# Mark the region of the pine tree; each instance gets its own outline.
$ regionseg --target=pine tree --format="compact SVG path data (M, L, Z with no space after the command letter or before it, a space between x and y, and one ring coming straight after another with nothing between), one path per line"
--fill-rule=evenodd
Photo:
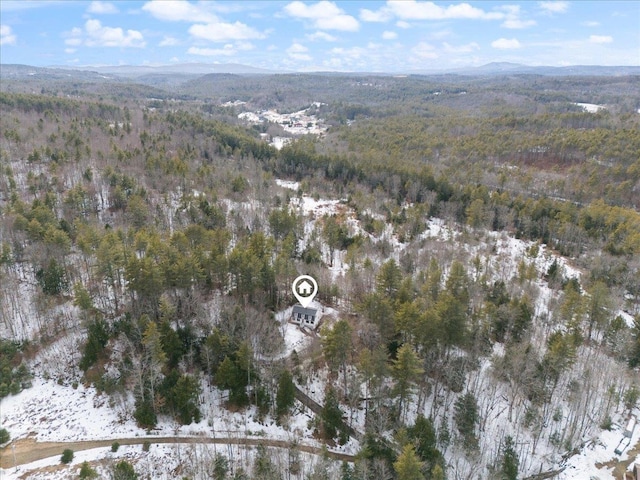
M336 372L338 368L342 368L344 385L344 393L347 394L347 387L346 364L348 357L352 350L352 342L351 338L352 330L349 324L346 320L340 320L334 324L333 329L324 328L321 333L322 337L322 343L325 357L332 372Z
M97 478L98 476L97 472L90 466L88 462L86 462L86 461L82 463L81 468L79 474L79 478L82 480L88 480Z
M106 321L98 318L89 324L87 341L85 345L83 355L78 366L85 372L96 362L106 346L109 339L108 325Z
M397 351L397 358L393 365L391 373L395 381L395 385L393 389L393 394L399 398L398 410L400 415L403 415L404 402L411 393L413 389L413 384L419 379L424 370L420 367L420 359L409 345L405 344Z
M390 299L394 299L400 287L402 276L402 272L394 259L390 259L382 265L376 279L376 289L378 293Z
M514 447L513 437L506 435L504 444L502 448L502 456L503 454L501 469L501 480L517 480L517 477L519 465L519 459Z
M279 418L288 414L291 407L293 406L295 398L295 387L293 383L292 376L288 370L284 370L279 377L277 394L276 395L276 413Z
M341 444L346 442L345 434L342 430L343 424L342 419L343 413L340 409L336 393L332 387L329 387L326 393L324 405L320 414L324 436L327 439L332 439L336 437L340 431L341 435Z
M61 459L60 458L61 463L66 464L70 463L73 459L74 458L74 454L73 450L69 449L65 449L62 454Z
M272 461L266 449L263 445L259 445L258 447L253 469L253 478L264 480L281 480L281 477L276 466Z
M455 410L454 419L459 432L463 440L463 445L466 450L471 451L477 449L478 441L475 433L475 429L479 419L477 402L475 396L470 392L459 397L454 406Z
M112 480L137 480L138 476L134 469L132 465L125 460L122 460L115 465L112 472Z
M64 267L58 264L59 263L52 257L46 267L39 269L36 273L36 278L44 293L48 295L58 295L68 291L69 285Z
M191 375L182 375L178 380L175 386L172 390L171 405L175 410L178 418L184 426L191 423L200 421L201 415L198 405L198 400L200 393L200 385L197 379Z
M414 442L416 453L430 468L443 461L442 453L437 449L437 438L436 431L431 420L420 414L417 418L414 425L407 429L408 437Z
M422 472L422 468L423 464L419 460L411 444L405 445L401 454L393 465L397 475L398 480L426 480Z

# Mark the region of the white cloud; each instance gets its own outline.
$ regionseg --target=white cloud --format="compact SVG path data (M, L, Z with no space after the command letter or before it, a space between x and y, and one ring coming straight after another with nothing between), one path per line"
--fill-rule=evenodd
M435 47L425 42L421 42L411 49L413 55L421 59L433 59L438 58L439 55L436 51Z
M88 13L95 14L114 14L119 12L118 8L114 4L107 2L96 0L97 1L92 1L87 10Z
M222 48L208 48L190 47L186 53L193 55L206 56L231 56L236 55L237 51L232 44L227 44Z
M316 41L321 40L323 41L334 42L338 40L338 38L329 34L325 32L320 31L314 32L316 33L306 35L307 38L312 41Z
M521 18L521 7L518 5L505 5L500 8L506 15L505 21L500 25L504 28L511 29L521 29L530 27L536 25L536 20L524 20Z
M433 20L456 19L479 19L488 20L503 19L505 15L500 12L486 12L467 3L454 4L444 7L437 5L433 2L429 1L403 0L390 0L384 8L388 8L396 17L406 20Z
M361 58L366 54L366 50L361 47L354 47L348 48L339 47L331 49L331 53L335 55L339 55L343 58L346 58L352 60L357 60Z
M244 40L265 38L264 34L240 22L230 23L218 22L206 24L196 24L191 26L188 31L192 36L215 42L222 42L232 40Z
M521 48L521 43L515 38L511 39L501 38L492 42L491 45L493 48L500 49L516 49Z
M405 21L401 20L400 20L396 22L396 25L398 28L407 29L411 28L411 24Z
M359 31L359 22L352 16L347 14L334 3L329 1L324 0L312 5L308 5L300 1L295 1L290 3L285 6L284 10L289 16L312 21L313 27L322 30Z
M66 48L65 51L65 53L70 54L72 54L76 52L77 50L74 48Z
M569 7L569 3L566 1L542 1L538 3L539 7L546 13L550 14L557 13L563 13L567 11Z
M83 45L91 47L130 47L141 48L147 46L142 33L136 30L128 30L125 32L121 27L113 27L103 26L99 20L89 19L84 26L84 30L76 27L66 34L65 44L69 46L78 46Z
M0 45L15 45L17 41L17 36L13 33L12 28L8 25L0 25Z
M311 61L312 57L308 53L308 48L303 45L299 43L294 43L287 49L287 53L289 57L295 60L302 61Z
M152 0L143 5L142 10L147 12L159 20L174 21L199 22L214 23L218 21L217 16L205 8L203 3L197 4L193 4L187 1L173 0Z
M596 21L585 21L580 24L587 27L595 27L600 26L600 22Z
M398 36L398 34L396 32L392 31L384 31L382 35L382 38L385 40L393 40L397 38Z
M372 22L381 23L389 21L393 18L393 13L387 8L384 7L377 11L373 11L368 9L360 9L360 20L367 22Z
M538 23L534 20L510 19L504 21L501 26L508 29L522 29L534 26Z
M612 36L592 35L588 38L590 43L599 44L611 43L613 42L613 38Z
M163 47L168 46L175 46L180 44L179 40L173 37L167 36L165 36L161 42L160 41L159 46Z
M454 46L449 44L445 42L443 45L445 52L458 54L469 53L479 50L480 46L476 42L472 42L467 44Z

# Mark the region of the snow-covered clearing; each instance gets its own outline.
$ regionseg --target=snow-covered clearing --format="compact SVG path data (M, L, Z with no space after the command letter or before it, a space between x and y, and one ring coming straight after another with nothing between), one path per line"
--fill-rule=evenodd
M607 108L604 106L595 104L587 103L574 103L574 104L583 108L583 110L589 113L595 113Z

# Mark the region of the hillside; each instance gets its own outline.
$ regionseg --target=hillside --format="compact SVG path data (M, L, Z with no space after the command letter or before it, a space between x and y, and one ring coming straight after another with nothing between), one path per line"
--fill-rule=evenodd
M3 67L0 97L0 413L2 478L88 478L133 472L143 478L384 479L505 478L617 478L637 456L640 430L622 443L629 419L638 414L640 349L640 114L640 88L636 77L475 76L275 75L246 76L218 73L190 79L152 75L137 80L82 74L69 81L62 74ZM321 314L320 327L302 329L292 322L292 281L305 273L320 285L313 306ZM323 127L321 135L296 135L293 117L264 117L268 108L284 114L303 110ZM64 448L75 451L72 462L59 462ZM282 134L288 139L277 149L269 144Z

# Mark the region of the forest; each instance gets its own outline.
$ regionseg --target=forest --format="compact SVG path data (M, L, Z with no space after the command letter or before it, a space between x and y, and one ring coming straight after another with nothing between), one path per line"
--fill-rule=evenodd
M569 478L570 462L596 447L608 433L620 438L630 416L638 414L640 348L640 83L635 76L600 77L478 76L207 75L199 78L108 80L86 73L70 78L54 73L4 77L0 89L0 394L2 411L0 466L8 471L16 461L8 445L34 437L38 441L108 440L112 453L75 461L71 444L56 462L56 478L152 478L404 480ZM293 136L277 124L247 124L237 117L243 111L308 109L329 126L326 135ZM317 302L324 314L318 331L302 331L290 323L293 279L310 274L319 282ZM35 411L46 390L93 399L59 413ZM76 422L98 405L115 419L99 433ZM197 439L178 450L164 450L154 436ZM627 468L634 458L602 454L611 473ZM265 139L279 134L293 139L279 150ZM11 401L33 403L33 413L21 413ZM47 432L63 419L65 435ZM37 465L26 478L45 478ZM583 102L600 106L594 113L581 106ZM218 439L228 444L212 451Z

